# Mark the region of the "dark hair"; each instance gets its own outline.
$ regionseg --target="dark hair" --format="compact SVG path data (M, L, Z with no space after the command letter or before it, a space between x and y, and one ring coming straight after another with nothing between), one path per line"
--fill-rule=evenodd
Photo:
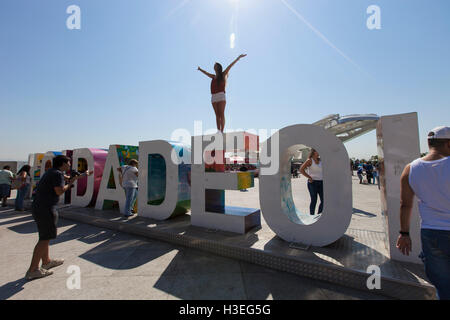
M64 164L69 162L70 160L70 158L66 156L62 155L59 155L54 158L53 159L53 168L59 168Z
M3 168L3 169L8 170L11 168L9 165L5 165Z
M217 65L219 70L217 72L218 77L217 78L218 83L222 83L220 82L224 81L223 68L221 64L216 62L216 66Z
M26 172L28 176L29 174L30 176L30 169L31 169L30 165L24 165L18 172L17 174L20 174L22 172Z
M308 156L308 159L311 159L315 152L318 152L316 150L312 148Z
M128 161L128 165L138 165L138 161L135 159L131 159Z
M428 139L428 144L429 148L441 148L447 143L450 141L450 139ZM428 137L434 136L434 132L430 132L428 135Z
M450 139L428 139L428 144L429 148L438 148L438 149L443 147L444 145L450 141Z

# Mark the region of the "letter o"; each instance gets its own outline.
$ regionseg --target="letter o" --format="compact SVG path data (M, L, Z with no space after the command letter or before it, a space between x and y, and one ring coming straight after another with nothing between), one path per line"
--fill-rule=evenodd
M346 149L341 141L332 133L319 126L304 124L299 124L284 128L279 131L279 146L272 145L273 136L264 142L262 148L279 148L279 169L275 174L271 174L269 168L271 164L261 164L259 197L260 195L260 207L264 218L270 228L282 239L289 242L301 243L316 246L325 246L339 239L346 231L350 223L352 214L352 188L351 175L348 169L349 165L349 159ZM299 150L299 145L305 145L315 148L320 154L323 164L324 196L324 208L320 219L309 225L303 223L299 218L291 220L296 212L290 187L290 161L295 152ZM286 184L282 192L282 183Z

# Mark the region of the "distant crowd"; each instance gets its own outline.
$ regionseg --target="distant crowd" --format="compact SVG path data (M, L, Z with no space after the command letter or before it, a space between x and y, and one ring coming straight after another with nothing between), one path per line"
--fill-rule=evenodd
M350 164L352 175L355 170L359 179L361 184L377 184L380 189L379 170L380 166L378 161L362 161L358 160L352 161L351 159Z

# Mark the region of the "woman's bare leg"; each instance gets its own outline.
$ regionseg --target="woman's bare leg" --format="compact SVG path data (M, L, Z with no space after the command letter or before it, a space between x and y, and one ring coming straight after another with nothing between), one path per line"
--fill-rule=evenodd
M218 104L220 103L216 102L214 103L212 103L216 118L216 125L218 130L220 131L220 118L218 110Z
M224 112L226 104L226 101L220 101L219 103L218 110L220 121L220 131L223 133L225 125L225 119Z

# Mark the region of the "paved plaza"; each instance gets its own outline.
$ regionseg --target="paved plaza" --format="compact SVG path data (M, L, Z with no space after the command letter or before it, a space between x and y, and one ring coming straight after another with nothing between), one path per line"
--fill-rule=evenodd
M65 219L60 219L57 239L51 242L51 256L65 258L65 265L55 268L53 276L28 282L23 278L29 265L33 248L37 240L36 226L29 212L19 213L8 207L0 212L0 233L1 253L0 266L3 271L0 275L0 299L161 299L300 299L387 299L387 297L370 292L357 290L341 286L259 266L255 264L216 255L194 249L90 225ZM382 232L383 226L380 211L380 200L377 185L360 185L354 177L353 182L354 211L350 229ZM255 187L246 192L234 191L227 191L227 204L259 208L258 179L255 179ZM293 191L297 208L308 213L309 197L305 185L306 179L293 179ZM69 289L66 284L69 277L67 270L70 265L79 266L81 273L81 289ZM265 224L262 218L263 229Z

